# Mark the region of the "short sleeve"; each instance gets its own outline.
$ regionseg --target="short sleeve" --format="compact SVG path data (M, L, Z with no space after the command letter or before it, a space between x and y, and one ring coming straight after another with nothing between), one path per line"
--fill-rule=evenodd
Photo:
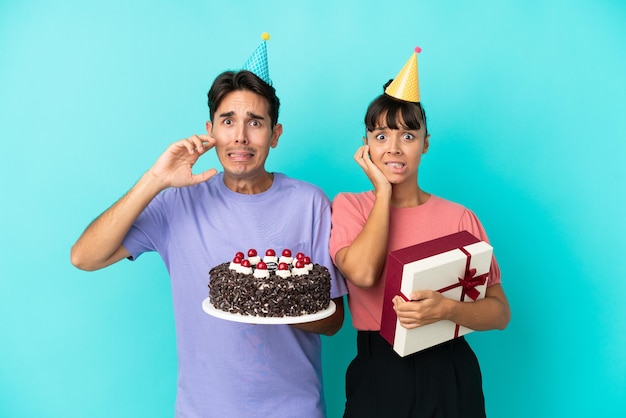
M142 254L146 252L158 251L160 242L163 242L163 238L167 231L166 221L166 217L163 211L162 199L165 193L161 193L154 198L138 217L133 224L124 239L122 244L130 254L130 259L135 260Z
M354 241L365 225L368 216L371 210L371 206L364 205L362 200L357 199L355 195L346 193L340 193L335 198L332 204L332 226L329 245L329 250L332 260L336 263L336 255L339 250L348 246Z
M484 228L475 214L470 209L466 209L461 218L459 226L461 230L466 230L481 240L490 243ZM501 272L497 261L494 254L492 260L487 285L488 286L501 283Z

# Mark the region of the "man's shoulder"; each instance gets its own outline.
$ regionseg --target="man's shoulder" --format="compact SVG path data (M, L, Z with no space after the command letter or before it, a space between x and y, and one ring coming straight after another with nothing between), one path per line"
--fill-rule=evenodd
M182 202L201 202L209 197L220 193L220 189L217 175L208 180L197 184L183 187L171 187L160 192L154 200L158 201L163 205L169 205L190 204Z
M322 188L310 182L303 180L290 177L282 173L274 173L275 179L279 181L281 187L288 187L296 189L305 193L313 194L315 195L320 194L326 197L326 195Z

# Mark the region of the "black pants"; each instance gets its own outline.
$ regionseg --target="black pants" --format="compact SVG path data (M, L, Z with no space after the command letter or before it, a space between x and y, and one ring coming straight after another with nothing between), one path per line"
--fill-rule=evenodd
M400 357L377 331L359 331L357 337L358 354L348 367L346 378L346 409L343 418L480 418L485 418L485 411L480 368L475 354L463 337L436 346L405 357Z

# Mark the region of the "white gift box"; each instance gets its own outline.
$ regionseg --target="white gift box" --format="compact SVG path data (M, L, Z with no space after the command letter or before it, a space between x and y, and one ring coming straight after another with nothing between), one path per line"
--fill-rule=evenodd
M396 352L403 357L474 331L446 320L408 330L400 324L394 312L392 299L399 294L406 300L413 291L422 290L432 290L441 292L445 297L464 302L470 302L484 298L487 280L494 249L487 243L478 239L467 231L463 231L391 252L387 256L387 271L380 333L393 347Z

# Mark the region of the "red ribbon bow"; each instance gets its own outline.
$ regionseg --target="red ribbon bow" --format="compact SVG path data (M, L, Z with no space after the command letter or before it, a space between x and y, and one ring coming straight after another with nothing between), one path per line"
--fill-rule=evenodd
M467 257L464 277L459 277L458 280L463 289L461 297L462 302L466 293L471 299L475 301L479 297L480 293L476 288L476 287L485 283L487 279L488 273L483 274L475 277L476 271L475 267L470 269L471 254L463 248L459 248Z
M451 290L460 286L463 287L460 301L463 301L466 294L473 300L476 301L480 295L480 291L475 287L482 285L487 281L488 273L483 274L475 277L476 271L475 267L470 269L471 254L463 248L459 248L466 256L466 263L464 277L459 277L458 282L443 288L437 290L437 292L442 293ZM400 296L406 301L410 301L409 298L400 292Z
M462 293L459 301L463 301L466 294L474 301L479 297L480 291L476 287L485 283L487 279L488 273L477 276L475 276L476 272L475 268L470 268L471 254L463 248L459 248L466 256L466 263L464 277L458 277L458 283L451 285L445 288L439 289L438 292L442 293L462 285ZM460 326L456 323L454 337L455 338L459 337Z
M480 293L476 287L485 283L488 274L479 275L481 276L474 277L477 269L473 268L468 270L466 269L465 275L463 278L459 277L458 280L463 288L463 292L468 295L471 299L475 301L479 297Z

